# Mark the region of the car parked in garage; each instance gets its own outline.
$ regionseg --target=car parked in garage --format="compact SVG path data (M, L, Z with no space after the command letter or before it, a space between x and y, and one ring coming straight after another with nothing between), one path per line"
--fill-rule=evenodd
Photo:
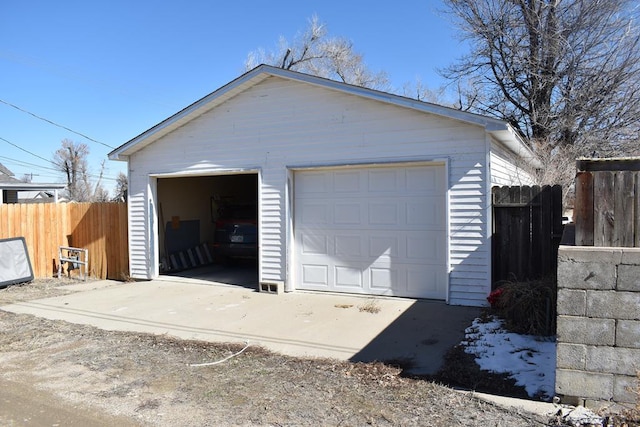
M215 222L214 253L217 259L222 262L234 259L257 259L258 255L258 234L257 209L255 205L229 205L219 209L219 216Z

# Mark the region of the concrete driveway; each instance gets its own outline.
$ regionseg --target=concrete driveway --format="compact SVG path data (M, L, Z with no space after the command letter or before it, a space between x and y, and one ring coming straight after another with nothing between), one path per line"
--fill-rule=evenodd
M392 361L401 364L409 374L434 374L441 366L444 353L463 339L465 329L479 313L478 308L447 306L444 302L403 298L369 297L328 293L297 292L278 295L258 292L250 279L218 270L196 278L163 276L154 281L129 283L101 281L71 285L82 291L70 295L19 303L1 307L5 311L31 314L40 317L96 326L102 329L166 334L182 338L218 342L233 342L257 345L288 355L310 357L326 357L355 361Z

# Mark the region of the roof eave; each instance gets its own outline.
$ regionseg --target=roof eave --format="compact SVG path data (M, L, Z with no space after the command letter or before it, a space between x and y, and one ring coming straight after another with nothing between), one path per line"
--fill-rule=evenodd
M509 124L505 122L502 122L502 126L487 126L486 130L492 137L505 146L516 155L522 158L531 166L536 169L540 169L544 167L539 159L529 146L521 135Z
M0 183L0 188L7 190L26 191L51 190L61 190L66 188L66 184L50 183L26 183L22 182L14 183Z

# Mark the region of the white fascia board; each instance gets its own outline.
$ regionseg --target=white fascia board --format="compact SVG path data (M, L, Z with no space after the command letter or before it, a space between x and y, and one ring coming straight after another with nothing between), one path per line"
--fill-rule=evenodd
M8 190L23 191L53 190L62 189L66 188L66 184L52 183L28 183L18 182L16 183L0 183L0 189Z

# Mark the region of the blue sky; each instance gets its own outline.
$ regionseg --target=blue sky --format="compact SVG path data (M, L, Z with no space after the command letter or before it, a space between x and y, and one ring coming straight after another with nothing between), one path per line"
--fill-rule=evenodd
M443 83L436 71L452 62L465 52L448 17L437 12L443 7L439 0L403 1L380 3L357 1L246 1L236 2L200 1L143 1L129 0L61 1L3 0L0 5L0 99L100 142L94 142L0 102L0 137L38 156L33 156L0 139L0 162L14 172L17 178L33 172L33 182L63 182L62 176L53 171L47 162L65 138L86 143L91 150L90 171L97 174L101 160L106 161L107 188L111 189L117 172L126 170L124 163L105 160L110 148L119 146L162 120L242 74L244 62L249 52L261 47L269 50L275 47L281 35L290 40L306 27L309 18L315 13L327 26L329 35L349 38L372 71L385 71L396 89L419 78L427 86L435 89Z

